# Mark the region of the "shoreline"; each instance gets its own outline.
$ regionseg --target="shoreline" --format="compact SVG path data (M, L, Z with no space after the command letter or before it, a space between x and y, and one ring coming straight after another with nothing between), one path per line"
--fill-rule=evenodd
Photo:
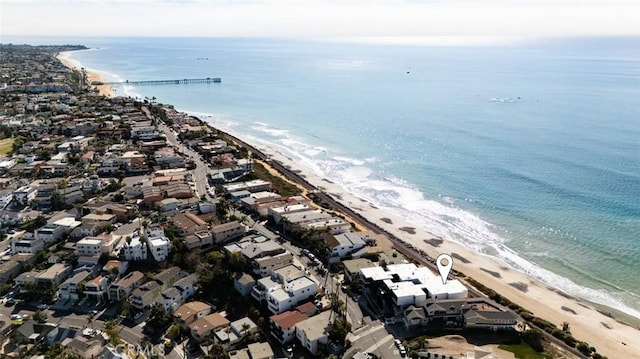
M56 57L64 66L70 69L78 69L78 65L77 65L67 57L70 51L59 53ZM91 82L95 81L104 83L107 82L105 78L101 74L96 71L85 69L87 73L88 80ZM97 89L99 94L111 98L115 96L110 85L103 85L91 86Z
M218 128L197 116L195 116L208 126L236 140L249 148L270 158L267 164L291 181L297 183L307 191L318 191L323 196L329 196L333 202L339 204L337 210L360 223L365 227L369 227L366 223L391 235L417 250L424 252L432 261L441 253L451 253L454 259L454 270L488 287L517 304L561 328L564 321L570 324L572 334L578 341L585 341L596 348L598 352L611 358L630 357L640 352L640 343L636 338L640 337L639 321L633 324L625 323L623 319L638 319L619 311L614 315L608 312L609 308L569 296L525 274L508 267L493 258L470 249L457 242L436 236L408 222L404 219L376 207L372 204L349 193L331 181L319 177L310 171L297 165L295 161L285 155L262 144L258 144L248 141L240 134ZM397 247L393 240L389 240L388 245Z
M568 322L576 339L584 341L597 348L598 352L611 358L624 357L631 357L640 351L640 345L636 339L640 334L640 330L607 315L597 305L570 297L522 273L507 267L495 259L472 250L454 241L437 237L397 216L380 209L370 203L351 194L328 179L321 178L305 168L301 168L294 160L262 143L257 144L245 140L243 136L227 130L222 130L201 119L204 124L230 136L270 157L272 161L267 164L284 176L310 190L318 189L342 207L336 210L356 214L351 218L358 222L364 221L376 226L434 258L440 253L447 252L453 255L455 262L455 269L534 313L538 317L548 320L560 328L563 321ZM76 67L67 59L67 63L58 57L68 67ZM114 95L109 90L109 98ZM194 113L187 111L181 111L190 114Z

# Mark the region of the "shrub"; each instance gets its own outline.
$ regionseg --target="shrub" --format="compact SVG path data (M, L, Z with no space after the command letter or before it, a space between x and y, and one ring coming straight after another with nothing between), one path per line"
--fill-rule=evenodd
M539 330L535 329L531 329L526 331L522 335L522 339L534 350L538 352L543 352L544 348L542 343L543 335Z
M578 342L576 345L576 349L582 353L583 355L588 356L591 354L591 349L587 343L583 342Z
M577 342L577 341L572 335L568 334L567 334L564 339L564 341L568 346L575 347Z
M551 334L555 337L561 340L564 340L566 336L566 333L559 329L560 328L556 328L552 330Z

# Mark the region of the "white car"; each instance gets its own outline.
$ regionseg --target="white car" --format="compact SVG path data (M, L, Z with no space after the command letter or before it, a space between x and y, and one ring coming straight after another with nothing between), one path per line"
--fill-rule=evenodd
M19 314L11 314L10 319L13 320L18 320L22 319L22 316Z

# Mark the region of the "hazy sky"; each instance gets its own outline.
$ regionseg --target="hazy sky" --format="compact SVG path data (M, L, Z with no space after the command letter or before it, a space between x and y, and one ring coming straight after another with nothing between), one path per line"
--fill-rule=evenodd
M634 0L477 0L457 1L435 0L431 1L407 0L209 0L0 0L0 35L37 35L172 36L266 36L270 37L397 36L530 36L538 37L586 35L640 35L640 1Z

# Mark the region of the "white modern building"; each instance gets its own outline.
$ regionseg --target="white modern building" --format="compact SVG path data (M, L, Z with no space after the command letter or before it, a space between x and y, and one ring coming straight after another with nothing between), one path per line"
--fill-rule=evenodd
M146 242L147 246L151 253L154 259L159 262L165 260L168 256L170 252L172 245L169 239L165 235L164 231L162 227L158 225L153 225L145 227L145 234Z
M94 237L86 237L76 242L76 255L81 256L100 256L103 252L103 248L102 246L103 242L101 239Z
M37 239L31 236L28 236L20 238L11 238L11 253L15 255L20 253L29 254L34 254L40 249L44 247L44 241L41 239Z
M400 308L405 308L410 305L419 306L423 306L429 298L437 300L444 299L463 299L467 297L468 293L468 289L460 282L454 279L447 280L444 285L439 275L434 274L431 270L425 267L418 267L412 263L406 264L394 264L384 267L380 266L360 269L360 273L365 285L369 286L375 282L379 289L390 296L396 306Z
M281 220L284 215L289 214L308 211L313 210L313 209L310 205L302 203L304 204L298 204L282 206L269 208L268 211L269 216L271 216L277 225Z
M313 280L306 276L304 276L285 283L278 287L270 289L267 293L267 301L268 309L274 314L278 314L290 309L302 302L313 297L317 292L317 285Z
M148 239L147 242L148 247L154 259L159 262L165 260L169 255L172 245L167 237L157 237L159 238Z
M107 296L109 284L107 277L99 276L95 278L86 283L84 290L84 294L88 297L93 299L99 302L103 301Z
M147 244L140 237L136 235L129 240L125 239L120 251L122 257L126 260L130 261L143 260L147 260Z
M23 186L17 189L13 193L13 201L17 204L22 206L27 205L29 201L34 200L37 194L37 189L27 185L28 186Z

